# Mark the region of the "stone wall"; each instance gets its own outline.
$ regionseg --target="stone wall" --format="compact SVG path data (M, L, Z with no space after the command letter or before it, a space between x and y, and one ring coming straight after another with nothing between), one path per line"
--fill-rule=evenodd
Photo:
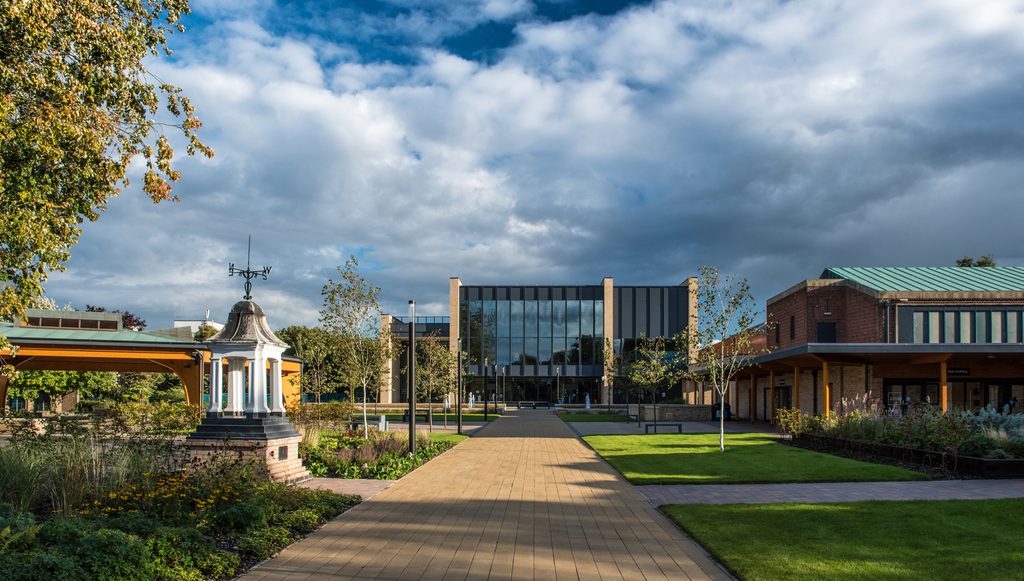
M657 406L657 421L711 421L713 418L713 412L714 406L708 405L694 405L665 404ZM643 405L641 408L641 419L644 421L654 421L654 405Z

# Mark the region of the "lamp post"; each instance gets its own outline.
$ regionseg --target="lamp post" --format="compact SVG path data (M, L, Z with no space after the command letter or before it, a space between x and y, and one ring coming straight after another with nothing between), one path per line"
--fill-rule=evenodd
M462 413L462 397L463 381L462 377L463 371L463 363L462 358L463 354L462 347L462 340L460 336L458 344L459 346L457 358L458 356L457 383L457 433L461 436L463 432Z
M502 384L503 398L502 403L507 406L506 376L508 367L507 365L502 367Z
M415 300L409 300L409 321L408 325L409 339L408 384L408 389L409 399L408 404L409 424L409 450L410 454L415 454L416 450L416 418L415 414L416 410L415 383L416 376L415 325Z
M488 360L486 357L484 360L483 372L484 376L483 386L484 394L484 421L487 422L488 420L488 409L487 386L487 382Z
M562 402L562 398L560 388L560 365L556 369L556 400L560 405Z

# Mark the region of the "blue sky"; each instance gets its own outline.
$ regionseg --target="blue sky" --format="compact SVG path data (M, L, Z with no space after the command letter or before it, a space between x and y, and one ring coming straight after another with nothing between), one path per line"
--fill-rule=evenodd
M210 310L219 319L241 295L241 284L226 277L227 263L244 261L246 237L252 233L255 263L274 265L273 275L254 292L276 326L316 321L322 283L349 254L358 253L390 312L404 312L407 299L416 298L423 314L446 314L447 277L458 274L466 283L595 284L608 275L623 284L677 284L706 263L749 279L759 302L828 266L945 265L964 255L992 254L1003 264L1023 264L1019 218L1024 206L1024 1L845 1L438 1L276 2L269 0L193 0L188 31L172 39L175 57L151 63L160 76L185 88L204 123L203 137L218 153L213 160L178 159L180 203L153 206L133 187L112 202L98 223L87 225L66 272L53 275L47 293L60 303L104 305L140 313L157 327Z

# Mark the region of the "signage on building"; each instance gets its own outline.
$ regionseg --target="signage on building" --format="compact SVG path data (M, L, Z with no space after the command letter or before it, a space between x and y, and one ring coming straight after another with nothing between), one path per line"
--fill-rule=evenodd
M947 375L954 376L970 376L970 368L955 368L951 367L947 369Z

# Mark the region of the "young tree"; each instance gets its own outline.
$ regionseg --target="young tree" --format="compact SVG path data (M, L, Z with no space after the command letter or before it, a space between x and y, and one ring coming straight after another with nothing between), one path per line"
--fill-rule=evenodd
M639 394L650 395L654 405L655 423L657 420L657 389L675 384L682 377L687 361L686 350L670 349L683 340L677 336L670 342L662 337L647 338L642 336L638 339L636 349L629 355L629 361L625 366L625 377L635 388Z
M378 296L380 289L369 284L358 272L358 260L352 255L344 266L337 269L341 280L329 279L322 289L323 301L321 321L325 328L339 335L340 372L349 385L361 387L363 406L364 437L368 438L367 417L367 402L370 390L376 391L383 379L385 364L390 361L391 351L390 329L381 326L381 310Z
M291 353L304 361L301 385L303 392L314 395L316 402L320 403L322 394L337 392L342 385L339 379L339 357L340 341L337 335L320 327L290 326L279 332L278 336L291 346Z
M767 347L759 347L754 344L754 338L763 332L764 326L757 326L757 309L746 279L720 275L717 268L712 266L702 266L699 273L698 284L694 291L699 313L697 328L681 334L680 338L687 347L686 351L695 354L683 376L696 381L710 383L719 397L720 415L720 451L725 452L724 439L725 404L731 383L742 370L752 365L752 357L767 351Z
M430 432L433 424L431 404L440 399L448 397L456 380L457 365L456 356L438 337L425 337L417 340L417 365L416 372L418 393L423 395L427 402L428 424Z
M141 156L146 168L141 189L155 202L175 199L170 185L180 177L172 167L174 151L165 132L170 127L185 138L187 154L214 155L196 136L201 125L188 98L175 86L158 79L146 66L162 53L169 56L168 35L185 30L180 19L189 12L187 0L76 0L72 2L0 1L0 203L5 223L0 230L0 319L19 320L32 297L40 295L51 270L62 270L80 234L82 221L95 221L112 196L128 185L126 173L133 160ZM0 337L0 350L8 342Z

